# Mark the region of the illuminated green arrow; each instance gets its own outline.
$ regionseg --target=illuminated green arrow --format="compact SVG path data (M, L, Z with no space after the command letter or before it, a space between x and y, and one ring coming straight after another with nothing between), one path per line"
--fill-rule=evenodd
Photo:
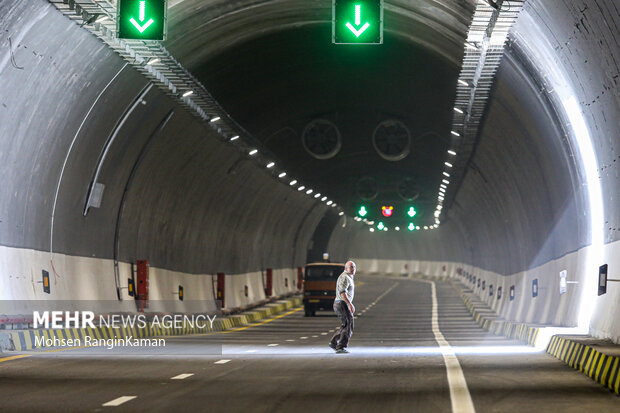
M351 23L347 21L346 26L356 37L359 37L370 25L367 21L364 25L360 28L356 30ZM355 25L359 27L359 26L361 22L361 6L359 5L355 5Z
M141 25L132 17L131 19L130 17L130 22L134 25L139 32L142 33L153 23L154 23L154 21L151 17L145 24ZM145 20L145 16L146 0L141 0L139 3L139 19L141 23Z

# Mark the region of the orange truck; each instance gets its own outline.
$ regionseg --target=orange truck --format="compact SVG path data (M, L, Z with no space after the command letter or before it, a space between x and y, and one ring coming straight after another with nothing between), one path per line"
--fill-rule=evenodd
M336 282L338 278L344 271L344 264L322 263L307 264L305 269L304 282L303 300L306 317L315 316L317 310L327 310L332 311L336 292Z

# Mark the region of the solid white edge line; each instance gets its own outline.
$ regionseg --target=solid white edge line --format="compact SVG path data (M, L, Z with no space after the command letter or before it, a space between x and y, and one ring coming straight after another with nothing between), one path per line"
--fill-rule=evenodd
M183 373L185 374L180 374L171 378L171 380L181 380L190 377L194 375L194 373Z
M471 397L462 369L454 351L439 329L438 316L438 305L435 282L432 281L420 280L431 284L432 302L432 331L439 346L446 366L447 376L450 392L452 409L453 413L475 413L475 409Z
M231 361L230 359L223 359L218 361L217 361L213 364L223 364L227 363Z
M103 404L102 405L102 406L107 407L116 407L136 398L138 397L136 396L122 396L118 398L107 402Z

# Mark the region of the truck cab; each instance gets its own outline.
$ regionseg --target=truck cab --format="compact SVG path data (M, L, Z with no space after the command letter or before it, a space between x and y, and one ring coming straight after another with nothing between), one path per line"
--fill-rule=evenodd
M333 308L333 303L335 299L336 282L338 278L344 271L344 264L326 263L313 263L307 265L305 269L304 282L303 300L306 317L315 316L317 310L326 310L331 311Z

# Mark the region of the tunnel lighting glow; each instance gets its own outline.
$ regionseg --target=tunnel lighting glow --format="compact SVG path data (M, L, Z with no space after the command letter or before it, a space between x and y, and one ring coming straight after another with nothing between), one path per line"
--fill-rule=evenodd
M444 200L444 197L440 195L439 197L438 195L438 199L442 201Z
M456 107L455 106L454 111L460 114L461 114L465 113L460 109Z
M416 228L414 224L413 223L409 223L408 227L406 228L410 231L414 231Z
M388 227L386 227L388 226L384 227L383 231L387 231L386 232L388 231Z
M444 171L443 174L444 176L449 177L450 177L450 174Z
M249 155L253 155L257 153L259 151L255 149L252 150L249 152Z
M289 183L290 186L295 186L293 185L297 184L297 180L294 180Z
M448 180L444 179L441 181L447 185L450 183Z
M100 17L94 22L97 23L102 23L104 21L109 20L109 17L106 15Z
M440 213L440 211L435 211L434 215L435 217L439 217Z
M305 189L305 185L304 187L303 185L299 187L298 190L299 191L301 191Z
M470 85L466 82L460 79L458 79L458 83L464 86L468 86Z
M281 178L285 177L287 175L286 172L283 172L279 174L278 177Z
M342 212L338 212L340 213L337 215L342 216L344 215L344 212L340 211Z
M234 141L238 139L239 139L239 135L235 135L237 136L233 136L230 140L230 141Z
M370 232L374 232L376 230L374 228L370 228L369 230Z
M321 201L324 202L328 199L327 198L325 195L322 199L321 197Z
M210 119L210 122L216 122L220 120L221 118L219 116L215 116L217 117L212 117L214 118Z
M335 203L330 206L335 207L338 205Z
M395 229L396 231L400 231L400 227L396 226Z
M447 188L445 184L442 183L440 186L440 188L446 189Z
M271 168L276 164L273 162L271 162L267 164L266 167L267 168Z
M318 198L322 195L319 193L318 193L314 195L314 198Z
M459 133L455 131L451 131L451 134L458 137L459 136L461 135Z
M385 227L384 223L383 222L379 222L377 225L377 229L379 230L383 230Z
M443 163L446 164L444 165L450 168L454 167L453 166L451 163L447 162Z
M597 297L595 293L598 280L594 275L598 273L598 267L603 261L604 231L604 216L602 192L598 169L598 163L592 140L589 131L578 102L572 93L568 98L561 100L576 138L580 156L586 177L588 195L590 207L591 247L586 259L585 274L578 315L578 327L586 333L589 331L590 323L596 305Z
M456 154L456 152L451 150L446 151L448 152L448 154L455 156Z
M443 192L442 193L446 191L447 190L443 187L440 187L439 192Z
M306 192L306 194L310 194L314 191L312 189L308 189Z
M181 96L186 97L192 95L194 92L190 90L191 91L188 91L182 94L184 95Z
M330 200L325 204L329 206L330 205L334 202Z
M438 210L441 210L442 208L441 204L440 206L439 204L437 207Z
M158 58L153 58L147 62L147 65L152 65L160 62L160 59Z
M424 230L428 230L428 226L424 226L423 228Z

